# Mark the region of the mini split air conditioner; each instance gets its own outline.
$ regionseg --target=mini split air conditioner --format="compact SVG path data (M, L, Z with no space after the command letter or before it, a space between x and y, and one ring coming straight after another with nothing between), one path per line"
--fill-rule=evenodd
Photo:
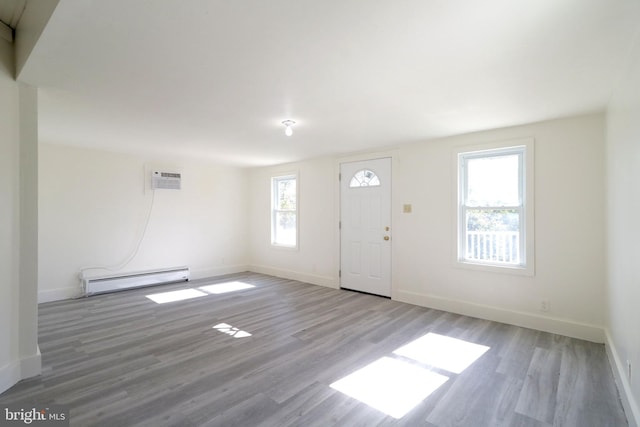
M181 173L174 173L155 171L152 172L151 187L153 189L168 189L181 190Z

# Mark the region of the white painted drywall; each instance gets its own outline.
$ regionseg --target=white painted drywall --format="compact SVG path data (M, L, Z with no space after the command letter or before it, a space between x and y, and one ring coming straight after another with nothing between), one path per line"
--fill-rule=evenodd
M614 363L614 371L620 384L626 411L631 426L637 426L640 422L640 256L638 243L640 239L639 219L640 215L640 36L638 36L625 68L619 85L608 108L607 117L607 200L608 272L606 293L607 315L606 319L607 341L610 357ZM631 362L632 373L630 381L628 375L627 360Z
M35 90L14 82L13 46L0 38L0 393L20 380L40 373L40 356L37 344L37 286L36 279L37 229L35 225L37 214L37 101Z
M258 168L250 170L249 210L250 248L251 269L255 271L331 287L337 287L337 259L335 259L335 242L337 223L334 213L336 206L334 195L334 185L337 181L337 171L334 160L329 158L321 158L303 162L272 167ZM298 248L294 249L271 246L271 177L289 173L298 172L298 217L299 225Z
M393 156L392 257L393 297L397 300L594 340L602 341L604 282L605 278L604 245L604 115L597 114L477 133L398 147L388 152ZM453 266L454 234L453 182L456 178L452 157L454 147L530 137L535 139L536 272L534 277L465 270ZM250 179L251 219L251 268L290 278L306 278L309 282L333 286L337 284L339 240L337 226L337 169L340 159L323 159L282 166L252 170ZM269 246L269 180L272 175L293 168L300 169L300 247L298 251L288 252ZM538 310L543 297L550 300L550 311L545 313ZM402 213L402 204L412 204L412 214Z
M151 205L153 192L149 188L150 172L155 169L182 173L182 190L156 190L154 204L146 235L135 258L121 272L131 272L182 266L190 267L193 279L247 270L247 182L245 169L169 159L149 159L128 155L56 145L40 144L39 203L40 244L39 249L39 301L47 301L72 297L80 292L78 274L82 266L117 266L133 252L140 237ZM87 270L89 276L111 274L107 270Z
M40 374L41 370L41 358L38 346L38 309L37 305L38 283L38 109L37 88L18 83L19 99L19 133L20 137L19 156L20 173L19 178L20 211L19 280L19 348L21 364L21 377L26 378Z
M459 136L400 148L399 166L394 173L394 239L393 260L394 296L399 300L418 303L452 311L602 341L604 279L605 275L604 248L604 115L591 115ZM531 277L489 272L471 271L455 267L453 261L456 249L454 235L456 217L454 183L456 172L452 156L454 147L523 138L535 138L535 275ZM550 310L544 314L538 309L543 298L550 300ZM401 204L413 204L413 214L402 214Z
M18 302L19 258L17 254L19 247L19 189L18 185L19 175L19 114L18 87L13 78L13 45L0 38L0 326L0 386L0 393L20 379L18 361L19 352L18 347Z

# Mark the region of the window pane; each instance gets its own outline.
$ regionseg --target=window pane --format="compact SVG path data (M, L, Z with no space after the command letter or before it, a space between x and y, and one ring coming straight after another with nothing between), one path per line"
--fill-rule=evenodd
M519 155L513 155L508 155L470 159L467 160L467 191L466 206L520 206L519 185Z
M466 249L465 260L482 261L520 265L520 215L518 210L490 209L466 209L466 224L465 242Z
M367 169L363 169L355 173L352 178L349 186L352 188L357 187L380 186L380 181L376 174L372 171Z
M295 212L275 212L275 241L274 243L283 245L292 246L296 246L296 222L297 220Z
M296 179L286 179L284 180L278 180L277 185L277 209L284 210L296 210Z
M468 231L519 231L519 212L515 209L475 209L471 208L466 210L467 214L466 222Z

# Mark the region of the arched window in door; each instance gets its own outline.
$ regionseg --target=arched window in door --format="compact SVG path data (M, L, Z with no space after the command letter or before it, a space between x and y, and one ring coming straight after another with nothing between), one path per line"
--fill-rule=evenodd
M364 187L377 186L381 185L380 181L378 177L374 171L367 169L363 169L356 172L351 179L349 186L351 188Z

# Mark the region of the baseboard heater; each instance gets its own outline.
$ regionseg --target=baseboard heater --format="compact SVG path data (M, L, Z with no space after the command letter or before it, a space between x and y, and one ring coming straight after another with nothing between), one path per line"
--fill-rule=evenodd
M189 267L176 267L176 268L139 272L97 277L83 278L83 285L85 296L118 291L136 288L177 282L188 281L190 277Z

